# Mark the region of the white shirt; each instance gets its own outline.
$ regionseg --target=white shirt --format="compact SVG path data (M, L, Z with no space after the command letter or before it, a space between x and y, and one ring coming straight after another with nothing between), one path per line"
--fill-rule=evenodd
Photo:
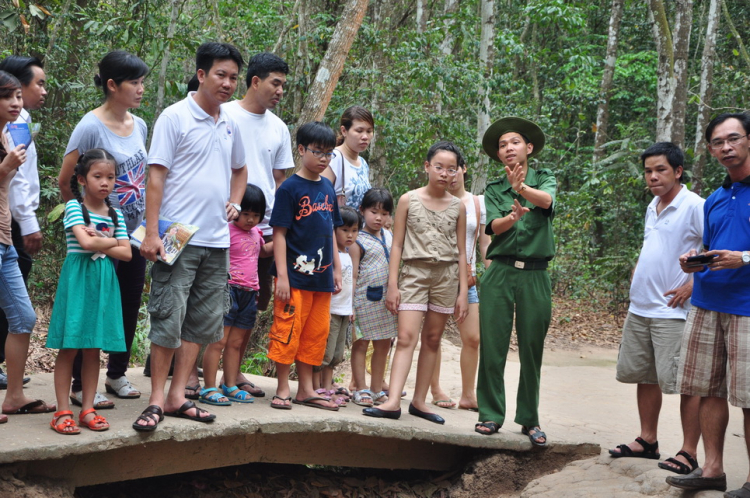
M169 170L165 179L160 218L198 226L199 230L188 243L195 246L221 248L228 248L230 243L225 204L229 199L232 169L241 169L245 164L245 155L237 125L222 109L217 122L195 102L192 91L187 98L165 109L156 122L148 156L149 164L161 165Z
M286 170L294 167L291 145L291 137L287 126L282 120L270 111L260 114L251 113L243 108L239 100L222 104L222 108L238 125L245 150L246 161L248 169L248 183L258 186L265 193L266 203L266 212L263 220L257 225L266 236L272 234L272 228L268 225L274 204L276 188L276 184L273 174L274 169Z
M685 319L690 307L689 301L679 308L672 308L666 305L673 296L663 296L665 292L675 289L685 284L692 276L681 271L678 257L692 249L701 250L704 224L703 199L683 185L676 197L657 215L656 208L660 199L656 196L647 207L644 240L631 285L629 311L639 316L647 318L676 319Z
M471 195L469 206L463 205L466 209L466 253L467 263L472 265L473 274L476 274L475 264L476 260L476 251L478 239L482 232L477 232L478 225L477 221L482 225L486 224L486 209L483 195L477 196L479 205L480 219L477 220L477 213L473 194L468 194Z
M27 159L18 169L9 186L9 206L13 219L19 224L21 235L25 236L40 231L39 224L35 212L39 208L40 186L37 164L38 157L35 144L33 140L26 152ZM15 123L28 123L31 128L31 116L26 109L22 110ZM5 131L11 150L16 147L6 129Z
M337 294L333 294L331 298L330 309L330 314L345 316L351 315L353 311L353 263L348 252L343 252L339 251L338 253L341 266L342 276L342 286L341 291Z

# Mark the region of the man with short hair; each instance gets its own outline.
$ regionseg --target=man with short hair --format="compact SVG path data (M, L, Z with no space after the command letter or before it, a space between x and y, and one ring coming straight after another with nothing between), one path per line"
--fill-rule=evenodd
M228 309L229 298L227 285L229 234L227 221L237 217L247 182L244 151L237 126L220 107L234 94L243 60L235 46L223 43L204 43L197 50L196 61L199 89L181 101L165 109L156 122L149 157L149 176L146 195L146 235L141 246L142 255L152 262L166 253L158 232L158 220L162 218L198 226L198 231L172 266L159 261L153 265L151 291L149 298L152 389L149 405L132 425L138 431L153 431L165 415L203 422L211 422L216 417L185 399L184 388L201 346L221 339L223 335L223 317ZM172 382L166 398L164 390L173 354L176 358Z
M27 282L33 263L32 256L38 252L41 247L43 238L35 212L39 208L40 186L37 165L38 158L35 143L33 139L26 150L27 161L19 167L9 186L9 205L12 217L12 240L18 254L18 262L24 281ZM35 57L12 55L0 61L0 69L13 75L19 80L22 86L23 109L15 123L26 123L31 128L32 122L29 112L40 109L44 103L47 93L45 88L46 78L42 62ZM8 332L8 324L4 313L0 309L0 363L5 362L5 343ZM7 377L0 368L0 389L7 389ZM10 147L16 146L10 136ZM31 380L25 376L24 384Z
M705 133L710 152L726 170L727 176L721 186L709 196L704 205L705 228L703 237L704 255L711 260L705 262L688 260L697 254L693 249L679 258L683 271L694 274L692 307L687 320L677 381L681 393L700 397L700 427L704 442L705 464L686 476L669 476L666 481L671 485L686 490L726 490L727 482L723 467L723 446L729 415L728 402L742 409L744 420L744 438L750 456L750 348L748 344L750 333L750 142L750 114L722 114L710 121ZM750 474L743 487L725 494L729 498L750 498Z
M552 224L555 212L556 178L550 169L533 169L527 162L544 148L545 136L539 125L522 118L506 117L495 122L487 130L483 138L483 149L492 159L503 163L506 176L487 185L485 196L487 214L486 233L494 236L485 256L492 261L482 280L482 305L480 309L480 358L477 388L479 419L474 431L487 435L495 434L505 421L505 399L504 370L515 320L521 369L515 420L533 445L546 446L547 437L540 427L538 414L540 379L544 342L551 319L551 284L547 267L555 252Z
M274 205L276 191L286 177L286 171L294 167L290 135L287 125L271 111L277 106L283 96L289 70L287 62L272 53L264 52L255 55L249 61L246 76L247 92L243 99L230 102L222 106L229 116L238 124L245 149L248 172L248 182L257 186L264 192L266 199L266 214L258 226L262 231L266 243L271 242L273 232L269 222ZM269 271L274 258L268 257L258 259L258 271L260 286L258 301L258 310L267 310L272 292L273 279ZM240 373L235 384L258 398L266 394L253 384ZM246 350L249 337L247 335L240 351Z
M658 459L660 455L657 434L659 413L662 405L662 394L675 394L679 392L676 382L676 375L686 318L689 310L693 284L692 275L683 273L679 264L680 255L701 247L703 231L703 199L682 184L684 154L676 144L661 141L649 147L641 156L647 185L654 197L646 211L644 241L631 282L629 311L624 325L617 366L617 380L624 383L637 384L637 403L641 426L639 437L629 444L623 444L608 452L613 458L634 457ZM682 394L680 411L683 433L683 446L676 456L659 463L659 467L680 474L688 474L697 468L697 445L701 435L698 417L700 398Z

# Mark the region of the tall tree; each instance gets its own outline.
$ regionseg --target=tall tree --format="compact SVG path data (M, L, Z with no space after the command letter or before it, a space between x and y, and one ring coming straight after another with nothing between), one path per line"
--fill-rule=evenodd
M445 0L444 16L446 17L444 28L444 38L440 45L440 51L442 55L441 63L445 63L447 58L451 55L454 43L454 37L451 29L455 22L454 16L458 7L458 0ZM445 90L445 84L442 78L437 81L438 90L436 111L438 115L442 115L443 98L443 94Z
M706 161L707 144L703 138L703 133L711 114L711 102L713 94L713 69L716 51L716 41L718 30L720 14L720 0L711 0L708 13L706 34L701 62L701 76L696 127L693 173L693 191L700 195L704 184L704 168Z
M684 125L687 100L688 58L692 19L693 0L674 0L675 8L673 29L670 28L663 0L649 0L650 12L653 17L653 33L657 48L658 56L657 111L657 141L671 141L684 148L685 129Z
M171 0L171 10L170 23L167 30L164 49L162 56L159 74L159 80L157 94L155 117L157 117L164 108L165 89L167 69L170 58L171 48L179 15L180 7L180 0Z
M325 54L314 79L309 89L305 102L298 119L298 125L315 120L322 120L343 68L346 59L355 37L361 25L368 6L368 0L348 0L337 24Z
M600 87L597 113L593 160L594 164L601 160L604 156L603 146L607 140L607 133L609 117L609 104L612 92L617 55L618 42L620 30L620 26L623 15L624 0L612 0L611 11L608 32L608 40L606 52L604 68Z
M479 101L477 116L477 139L480 144L484 135L490 124L490 112L491 108L490 97L490 83L492 76L492 69L494 61L494 36L495 14L495 0L481 0L481 19L479 59L485 76L480 80ZM485 154L480 154L475 169L476 173L473 178L471 188L472 193L479 194L484 191L487 183L489 159Z

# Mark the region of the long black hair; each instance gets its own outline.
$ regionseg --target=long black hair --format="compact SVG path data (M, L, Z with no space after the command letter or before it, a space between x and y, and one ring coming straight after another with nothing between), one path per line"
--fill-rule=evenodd
M70 181L70 188L76 199L80 203L85 225L90 225L90 216L84 202L79 188L78 175L85 179L93 164L102 161L107 161L115 165L115 159L110 153L103 149L94 148L96 149L90 149L80 156L75 166L75 169ZM105 201L108 207L108 213L113 222L115 228L118 227L117 213L111 205L109 197L105 197Z

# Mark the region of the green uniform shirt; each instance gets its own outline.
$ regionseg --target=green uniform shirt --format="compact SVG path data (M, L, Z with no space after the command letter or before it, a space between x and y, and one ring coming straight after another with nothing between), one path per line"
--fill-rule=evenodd
M493 235L491 225L494 220L509 215L515 198L521 205L531 210L526 214L507 231L499 235L495 235L487 251L488 260L501 255L518 259L541 259L550 260L554 257L555 249L552 225L554 214L556 180L550 169L535 170L529 167L524 183L529 187L548 193L552 198L552 203L549 209L543 209L534 205L515 192L506 177L490 183L485 191L486 219L486 234Z

